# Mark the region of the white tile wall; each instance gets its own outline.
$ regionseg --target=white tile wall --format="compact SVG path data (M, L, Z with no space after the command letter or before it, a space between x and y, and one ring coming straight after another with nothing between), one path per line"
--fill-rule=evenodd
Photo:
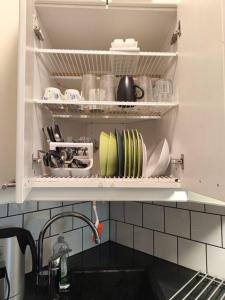
M52 201L48 202L46 201L42 201L38 203L39 205L39 210L48 209L62 206L62 202Z
M125 222L141 226L142 224L142 203L138 202L126 202L125 205Z
M173 208L167 208L166 206L165 211L165 230L167 233L174 234L174 235L189 238L190 236L190 218L189 211L185 210L181 210Z
M115 201L116 202L111 202L110 205L110 218L117 221L124 221L124 204L123 202L119 202Z
M73 205L73 211L76 212L83 214L89 218L90 220L92 217L92 212L91 203L89 202L85 202L87 203L82 203ZM73 227L74 229L82 227L88 225L85 222L79 219L77 219L73 218Z
M110 240L114 242L116 242L116 223L117 225L116 221L112 220L110 220Z
M16 215L18 216L14 216L3 218L0 219L0 227L22 227L23 220L22 215Z
M110 239L116 242L143 252L156 255L156 256L195 270L200 270L225 279L225 272L223 266L225 263L225 207L214 206L192 203L143 202L143 216L142 225L136 225L136 223L141 224L139 210L135 214L133 206L135 204L118 202L120 203L110 203ZM126 217L124 220L124 207L126 207L125 212ZM115 221L120 220L120 222Z
M174 263L177 263L177 237L158 232L154 232L154 254L155 256Z
M221 217L216 215L209 214L196 212L191 212L191 238L194 240L199 241L217 246L222 246L222 239L221 237L222 233L221 224Z
M57 240L57 236L54 236L44 239L43 248L43 266L47 266L48 264L49 258L52 256L53 252L53 247L55 243Z
M158 206L149 204L143 204L143 225L144 227L160 231L163 231L164 229L164 209L162 206Z
M134 226L134 249L141 251L148 254L153 255L153 231L143 228Z
M189 210L200 211L204 211L204 204L199 203L185 202L184 203L180 202L181 203L177 203L177 207L180 208Z
M40 232L43 227L45 224L50 218L50 212L49 210L45 210L40 212L41 211L26 214L24 217L24 228L30 231L33 236L34 239L37 240ZM45 236L45 237L49 236L49 230L47 230Z
M82 230L80 227L80 229L68 232L67 231L64 235L65 239L68 243L71 250L73 250L69 253L70 257L72 255L74 255L82 251Z
M7 204L2 204L0 207L0 218L3 217L7 216Z
M183 266L194 270L199 271L206 273L206 245L204 244L185 239L181 238L178 238L178 263Z
M223 207L215 205L207 205L205 206L206 212L220 215L225 215L225 206Z
M118 243L128 247L133 247L133 225L128 224L120 222L118 222L117 225L117 233L116 240Z
M213 276L217 276L217 277L225 280L225 267L224 269L225 263L225 249L220 248L208 245L207 244L207 249L208 267L208 272Z
M89 226L83 228L83 250L86 250L96 246L96 245L93 239L93 233Z
M222 216L222 244L224 248L225 246L225 216Z
M160 201L154 202L153 200L153 204L165 206L170 207L176 207L177 205L177 203L175 202L164 202Z
M22 204L17 204L13 203L9 204L9 216L12 215L16 215L29 212L36 211L37 211L37 202L25 202Z
M51 225L51 235L56 235L54 234L62 233L67 231L71 231L73 227L73 221L72 217L66 217L68 218L63 218L56 221ZM51 217L52 217L60 213L61 212L66 212L73 211L73 207L71 204L70 206L66 206L58 208L51 209Z

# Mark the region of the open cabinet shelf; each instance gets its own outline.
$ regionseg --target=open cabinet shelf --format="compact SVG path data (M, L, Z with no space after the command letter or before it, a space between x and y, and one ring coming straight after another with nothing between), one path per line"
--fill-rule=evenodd
M48 188L54 187L63 188L67 187L86 188L180 188L180 182L178 179L170 177L145 178L104 178L97 176L76 178L68 177L34 177L32 185L34 187L50 187Z
M48 196L48 200L61 201L88 200L105 201L109 200L114 201L149 201L149 199L153 199L156 201L162 201L166 200L173 201L186 200L187 196L185 191L181 189L180 183L178 179L168 177L152 178L103 178L96 176L86 178L68 178L46 177L33 177L29 183L32 187L32 191L28 196L28 200L45 201L47 192Z
M160 77L166 73L166 72L177 57L177 52L129 52L107 51L81 50L71 50L49 49L36 49L35 52L49 72L50 76L58 78L64 78L79 77L85 74L93 74L98 76L106 74L113 74L117 76L130 75L135 76L146 75L152 77Z
M91 119L95 120L98 119L122 119L125 123L131 120L159 119L165 114L172 109L178 107L178 103L174 102L126 102L106 101L98 102L100 101L95 101L53 100L35 100L35 103L47 109L51 113L53 117L58 118Z

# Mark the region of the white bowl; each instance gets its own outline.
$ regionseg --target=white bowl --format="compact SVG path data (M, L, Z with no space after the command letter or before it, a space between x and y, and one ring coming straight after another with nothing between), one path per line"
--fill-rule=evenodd
M169 147L168 143L166 139L164 139L158 144L151 156L147 166L146 172L146 176L149 177L157 177L165 174L170 162L170 158Z

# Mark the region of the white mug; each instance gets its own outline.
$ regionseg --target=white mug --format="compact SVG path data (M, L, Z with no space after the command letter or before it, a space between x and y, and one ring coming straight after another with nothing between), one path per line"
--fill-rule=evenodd
M67 89L64 94L64 100L74 100L78 101L81 100L80 92L78 90L74 89Z
M57 88L51 87L49 87L45 89L45 91L43 99L46 100L61 100L61 91Z

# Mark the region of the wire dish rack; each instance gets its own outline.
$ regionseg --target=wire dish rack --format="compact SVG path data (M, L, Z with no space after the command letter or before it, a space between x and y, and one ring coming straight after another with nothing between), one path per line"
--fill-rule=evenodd
M122 118L125 122L130 119L159 119L165 114L172 109L178 107L178 102L127 102L105 101L80 101L68 100L70 101L62 100L35 100L35 103L44 106L54 117L59 118L91 118L95 119L99 118L106 119L111 118L118 119Z
M117 76L130 75L134 76L145 75L153 77L160 77L165 74L172 64L177 58L177 52L128 52L85 50L73 50L51 49L36 49L35 51L38 56L52 77L78 77L87 74L93 74L98 76L106 74L113 74Z
M224 300L225 298L225 281L211 276L208 274L204 274L200 272L197 272L194 276L177 291L169 300L220 300Z

